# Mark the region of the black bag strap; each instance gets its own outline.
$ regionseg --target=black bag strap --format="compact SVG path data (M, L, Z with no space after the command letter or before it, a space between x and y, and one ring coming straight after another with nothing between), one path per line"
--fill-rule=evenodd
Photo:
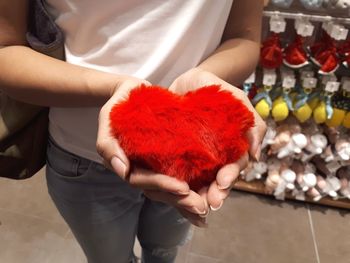
M26 38L31 48L41 53L63 60L64 58L64 37L62 32L58 26L55 23L53 19L47 11L45 5L44 0L30 0L29 3L28 28Z

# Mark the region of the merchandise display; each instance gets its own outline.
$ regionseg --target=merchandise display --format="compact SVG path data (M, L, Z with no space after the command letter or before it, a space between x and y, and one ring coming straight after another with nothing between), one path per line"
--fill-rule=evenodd
M350 61L350 40L348 36L350 1L282 1L272 0L265 11L263 34L260 63L254 74L254 82L250 77L244 86L244 90L249 96L256 110L267 123L268 129L262 147L262 154L259 162L251 163L241 174L240 179L233 188L252 192L271 195L280 200L291 199L313 202L350 209L350 71L348 66Z

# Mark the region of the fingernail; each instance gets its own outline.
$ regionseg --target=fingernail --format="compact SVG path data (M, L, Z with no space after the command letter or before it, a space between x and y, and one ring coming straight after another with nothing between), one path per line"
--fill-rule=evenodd
M221 191L222 190L228 189L231 186L232 182L231 177L232 176L228 175L223 177L222 182L220 182L220 185L218 182L218 187Z
M202 214L200 214L198 215L202 218L205 218L209 215L210 211L210 209L207 210L207 211Z
M221 208L223 204L223 200L222 200L219 205L218 207L214 207L210 205L210 209L213 211L217 211Z
M185 209L192 213L200 215L204 215L207 214L207 211L200 211L197 207L191 206L185 206Z
M255 161L259 162L261 153L261 146L259 143L259 147L258 145L256 152L254 156Z
M124 179L126 176L126 166L119 158L115 157L113 157L111 161L111 165L116 173Z
M173 194L178 195L186 195L190 194L190 193L189 189L188 191L177 190L179 191L170 192Z

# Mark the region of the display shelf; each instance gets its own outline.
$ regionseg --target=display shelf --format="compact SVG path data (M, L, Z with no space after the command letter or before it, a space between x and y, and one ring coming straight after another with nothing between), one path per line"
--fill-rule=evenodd
M339 101L347 100L341 94L348 89L344 82L350 75L349 65L350 57L350 39L348 35L350 22L349 12L350 8L345 9L333 8L329 5L325 5L315 8L300 1L293 1L288 7L271 2L264 8L264 17L262 25L262 37L264 41L262 45L261 60L255 71L253 84L247 81L248 95L253 101L254 107L263 118L270 116L270 132L264 148L262 162L255 167L252 163L242 174L239 181L235 184L234 189L269 196L275 198L274 194L266 191L264 180L244 181L256 178L266 175L272 166L271 180L279 180L278 188L270 189L281 199L286 188L283 183L295 184L296 189L302 188L306 182L304 176L309 175L308 184L314 185L313 180L319 186L327 185L319 192L317 187L309 192L313 194L323 191L334 197L338 191L339 199L334 199L328 195L315 202L312 197L305 196L297 190L299 196L295 197L291 192L285 192L285 199L350 210L350 200L345 198L350 187L345 188L345 181L350 182L350 164L345 157L338 155L344 149L350 153L350 130L344 128L337 128L337 139L332 138L326 125L340 127L344 117L338 116L339 120L335 117L332 121L319 120L319 112L327 113L322 107L326 93L330 92L329 98L337 98L327 107L338 108L347 115L350 110L340 107ZM294 90L290 91L288 86L283 87L283 79L287 76L295 81ZM309 92L310 86L302 73L307 73L314 84L313 91ZM297 113L293 108L285 104L300 103L306 98L306 102L300 105ZM313 107L308 99L309 93L319 100ZM305 120L314 118L317 110L317 125ZM301 97L289 97L289 92L294 94L303 93ZM278 115L279 111L286 108L289 113ZM288 120L286 116L292 116L292 110L297 119ZM330 85L326 90L328 82L335 86L335 81L338 86L332 90ZM312 158L316 159L309 164L304 163ZM342 191L339 190L340 179L342 179ZM287 126L291 124L291 132L287 132ZM304 121L302 114L309 115ZM294 179L298 174L300 181ZM324 75L333 76L328 79ZM260 92L262 96L255 96ZM260 103L264 98L266 102ZM292 140L293 135L298 136ZM315 156L321 156L317 160Z
M346 209L350 210L350 200L344 199L340 199L334 200L331 198L327 197L323 197L320 201L316 202L311 199L307 197L306 198L305 200L300 200L296 199L291 195L287 193L286 194L286 199L289 200L312 203L313 204L329 206L339 208ZM265 192L265 187L263 182L258 180L253 181L249 182L249 183L241 179L240 179L234 184L233 189L238 190L259 194L270 196L272 196L272 195Z
M321 17L331 17L335 18L336 21L339 22L344 18L346 19L349 18L350 10L349 8L347 9L328 8L324 6L319 8L307 8L300 2L302 1L293 1L293 3L288 7L284 8L280 6L278 6L270 2L266 7L265 5L264 11L273 12L278 11L276 12L285 13L288 17L291 13L293 17L293 14L302 14L308 16L312 16L311 20L318 21L322 21L322 23L324 18ZM312 2L316 2L318 1L314 1ZM308 1L311 2L313 1Z
M350 18L338 17L336 17L328 15L316 15L299 13L295 13L278 11L270 11L266 10L268 11L264 11L264 16L268 17L281 16L284 18L289 19L306 19L311 21L320 22L329 22L331 21L340 23L345 24L350 24Z

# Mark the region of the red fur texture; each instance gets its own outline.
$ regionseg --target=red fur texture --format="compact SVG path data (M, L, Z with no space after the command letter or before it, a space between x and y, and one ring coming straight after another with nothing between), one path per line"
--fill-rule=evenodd
M241 101L234 97L230 92L221 90L219 85L214 85L201 88L181 96L160 87L151 87L141 86L131 91L129 98L125 101L115 105L110 113L111 129L113 135L118 141L133 165L139 166L186 181L192 189L196 191L214 181L218 170L226 164L234 162L240 158L249 148L246 131L254 125L254 116Z

